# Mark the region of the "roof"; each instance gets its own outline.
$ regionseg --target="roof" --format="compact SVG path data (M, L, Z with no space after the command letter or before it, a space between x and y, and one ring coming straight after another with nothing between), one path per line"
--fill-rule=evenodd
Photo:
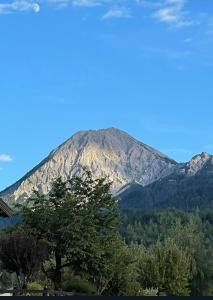
M6 217L9 217L13 215L14 213L14 212L0 197L0 215L2 211L3 213Z

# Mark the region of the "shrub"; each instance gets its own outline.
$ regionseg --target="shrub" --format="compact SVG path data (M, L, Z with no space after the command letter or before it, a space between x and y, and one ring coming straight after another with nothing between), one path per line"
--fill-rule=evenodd
M94 294L96 293L96 289L91 283L86 280L82 279L78 277L74 277L66 280L63 285L63 290L69 292L74 292L86 294Z
M28 283L27 288L28 290L32 290L39 291L43 290L43 287L40 283L36 282L30 282L32 283ZM32 296L42 296L42 293L29 293L31 297Z

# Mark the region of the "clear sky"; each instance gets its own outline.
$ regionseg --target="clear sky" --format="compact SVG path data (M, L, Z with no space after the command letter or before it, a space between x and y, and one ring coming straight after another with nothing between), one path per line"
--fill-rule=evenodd
M213 0L46 0L0 0L0 189L4 188L22 176L42 159L53 149L77 131L81 130L114 127L120 128L142 141L160 150L178 161L187 161L194 155L203 151L213 153L213 101Z

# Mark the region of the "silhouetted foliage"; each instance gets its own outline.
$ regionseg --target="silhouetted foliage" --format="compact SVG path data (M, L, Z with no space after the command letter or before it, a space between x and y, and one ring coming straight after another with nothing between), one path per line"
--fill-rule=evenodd
M48 256L48 249L47 245L44 241L38 240L31 236L29 236L23 233L14 232L14 233L1 237L0 244L0 255L1 267L7 271L11 273L16 273L17 277L19 288L23 289L26 288L27 284L38 271L40 270L41 264Z

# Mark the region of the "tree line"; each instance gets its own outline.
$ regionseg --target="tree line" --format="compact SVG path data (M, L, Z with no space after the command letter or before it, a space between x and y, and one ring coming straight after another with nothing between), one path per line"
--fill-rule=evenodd
M1 283L4 287L15 285L24 290L29 287L81 292L87 294L123 296L121 295L212 295L212 257L211 253L212 239L212 215L209 211L202 214L198 212L186 213L174 210L145 212L137 210L119 211L118 206L118 199L112 196L110 192L111 183L104 178L94 179L88 170L81 176L76 176L64 182L59 178L53 182L50 192L46 195L34 190L32 196L23 203L17 206L18 213L21 218L17 224L1 231L0 252Z

